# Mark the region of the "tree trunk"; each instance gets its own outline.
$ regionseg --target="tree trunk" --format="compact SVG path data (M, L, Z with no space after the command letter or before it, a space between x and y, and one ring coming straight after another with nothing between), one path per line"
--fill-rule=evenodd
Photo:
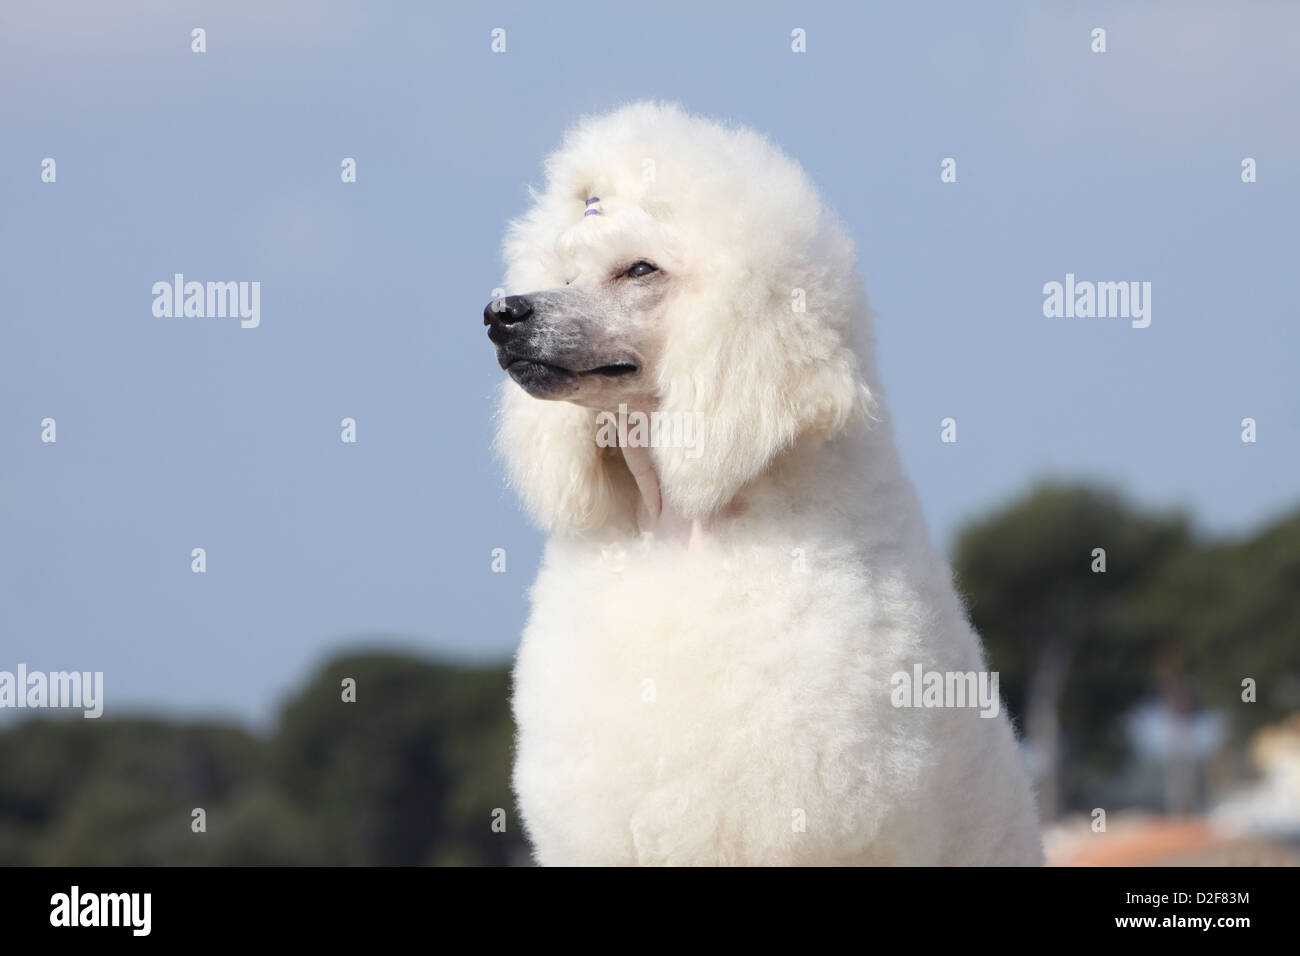
M1041 650L1038 656L1028 685L1025 721L1025 735L1032 759L1040 818L1044 823L1058 818L1061 809L1060 776L1061 751L1060 708L1071 654L1066 644L1060 637L1046 637L1040 643Z
M1165 796L1166 812L1172 815L1184 815L1196 812L1198 799L1196 756L1192 736L1192 711L1185 657L1180 647L1173 646L1166 649L1159 659L1159 671L1162 700L1170 728L1169 746L1165 762Z

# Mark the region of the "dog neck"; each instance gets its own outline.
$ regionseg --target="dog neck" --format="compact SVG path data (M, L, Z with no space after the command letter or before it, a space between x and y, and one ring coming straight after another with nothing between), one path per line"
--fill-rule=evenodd
M703 523L700 519L687 519L670 501L664 498L649 447L624 445L622 449L625 462L636 483L640 497L640 506L638 510L638 527L641 532L649 533L662 540L680 542L689 548L702 542L704 532Z

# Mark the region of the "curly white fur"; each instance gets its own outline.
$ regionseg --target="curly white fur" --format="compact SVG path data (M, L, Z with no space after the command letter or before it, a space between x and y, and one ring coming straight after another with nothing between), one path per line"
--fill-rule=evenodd
M596 408L534 398L507 381L497 442L513 484L538 522L551 532L516 666L513 704L518 730L514 784L538 861L549 864L1030 864L1042 861L1035 810L1010 723L969 708L899 708L890 701L896 673L983 671L984 658L942 561L933 550L913 490L902 475L874 366L872 338L851 240L796 163L754 132L702 120L670 105L639 103L581 122L547 163L547 183L506 238L507 287L518 294L564 286L587 251L615 243L634 256L653 249L675 285L660 317L663 347L650 374L658 411L698 415L703 427L698 456L681 447L651 447L642 462L594 442ZM659 485L657 506L628 464ZM599 195L601 216L583 217L584 202Z

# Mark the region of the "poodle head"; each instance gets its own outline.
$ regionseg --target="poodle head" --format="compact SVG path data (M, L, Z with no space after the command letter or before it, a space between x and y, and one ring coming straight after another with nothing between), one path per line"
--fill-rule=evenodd
M843 429L870 402L849 340L851 328L866 321L852 242L796 164L760 135L692 116L673 106L642 102L580 122L546 163L546 187L533 193L533 208L511 225L505 243L508 294L488 304L483 316L499 362L508 375L497 442L514 483L543 527L575 531L627 519L637 500L619 449L600 439L603 419L632 412L656 422L647 443L664 499L688 518L702 518L716 512L796 441L826 439Z

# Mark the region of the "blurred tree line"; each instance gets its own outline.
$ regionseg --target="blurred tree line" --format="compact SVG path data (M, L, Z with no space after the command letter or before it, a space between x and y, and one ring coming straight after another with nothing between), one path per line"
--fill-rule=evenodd
M365 654L334 659L285 705L269 734L255 734L221 723L115 718L31 719L0 731L0 864L150 865L297 864L346 865L505 864L527 861L527 849L508 783L512 736L508 668L465 668L401 655ZM1200 541L1182 515L1146 513L1106 489L1049 484L965 528L953 554L958 583L1036 770L1043 816L1092 807L1131 753L1123 718L1138 702L1158 702L1173 716L1222 707L1235 738L1300 707L1300 511L1242 541ZM1164 809L1187 810L1197 797L1174 764ZM356 679L356 703L341 702L342 680ZM1257 681L1257 703L1242 703L1244 678ZM191 832L191 812L206 810L206 833ZM491 826L496 809L504 810L505 832Z
M436 664L406 656L369 654L335 659L285 705L270 736L257 736L232 726L151 719L32 719L0 733L0 864L77 865L499 865L528 859L508 780L513 727L508 708L509 671L503 667L482 669ZM343 678L356 680L356 702L341 702ZM193 809L206 810L206 833L191 832ZM505 832L493 832L493 810L504 809Z
M1106 784L1131 755L1125 719L1138 702L1160 703L1172 726L1188 726L1194 713L1220 707L1236 742L1252 730L1300 708L1300 510L1242 541L1199 541L1184 515L1146 513L1105 488L1061 484L1043 486L963 530L955 549L954 567L972 622L984 638L991 668L1000 672L1001 691L1029 749L1043 819L1096 806ZM1203 808L1192 755L1174 749L1167 762L1163 810L1182 814ZM1255 702L1242 701L1247 678L1255 683Z

